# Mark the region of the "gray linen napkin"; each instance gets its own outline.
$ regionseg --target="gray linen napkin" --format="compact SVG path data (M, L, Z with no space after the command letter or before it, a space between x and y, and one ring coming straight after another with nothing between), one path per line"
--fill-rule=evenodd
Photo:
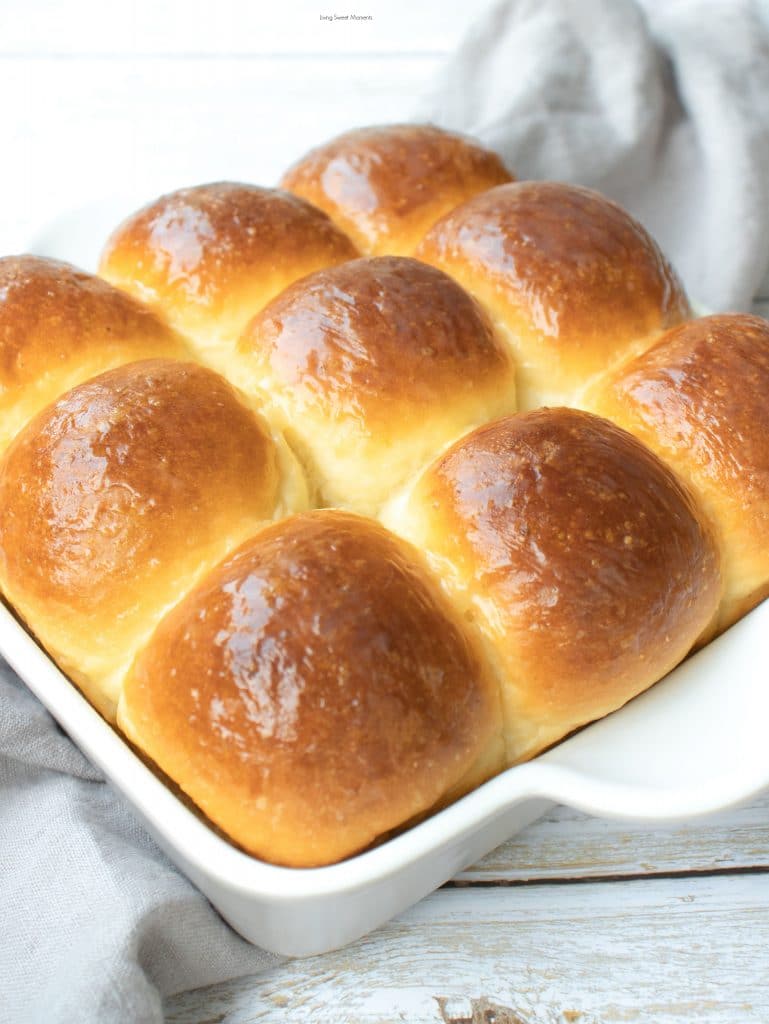
M280 961L237 937L196 890L181 876L137 823L121 797L88 762L8 666L0 661L0 996L0 1023L14 1024L161 1024L161 997L263 969Z
M618 198L644 220L673 256L693 295L714 308L747 305L767 267L769 246L769 61L765 30L750 3L666 3L655 6L650 25L630 0L507 0L482 17L446 67L418 115L477 135L502 153L521 176L552 177L591 184ZM0 664L0 1023L101 1024L161 1021L161 997L262 969L277 960L239 940L145 835L119 797L81 755L9 669Z
M710 309L748 309L760 290L769 296L769 78L769 0L646 0L645 10L631 0L501 0L477 21L413 115L475 136L500 153L520 178L552 178L594 187L620 202L646 225L675 264L691 296Z

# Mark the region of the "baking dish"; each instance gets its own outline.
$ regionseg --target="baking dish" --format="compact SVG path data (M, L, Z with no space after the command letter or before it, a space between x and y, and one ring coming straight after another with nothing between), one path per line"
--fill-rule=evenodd
M628 706L569 739L533 761L507 771L453 805L387 842L340 864L316 869L288 869L263 863L237 849L211 827L134 753L78 692L7 609L0 607L0 651L76 742L124 794L161 847L241 935L272 951L292 955L309 955L336 948L368 932L436 888L543 813L552 802L561 802L598 815L660 821L705 814L747 799L769 784L764 722L769 708L769 688L764 683L763 638L769 628L769 603L765 602L730 630ZM93 267L104 223L114 223L122 200L79 212L52 225L29 247L32 251Z
M243 937L271 951L299 957L336 949L375 928L445 882L559 802L599 816L654 821L674 820L711 813L749 799L769 784L769 749L766 743L766 724L769 719L769 686L766 679L766 637L769 632L769 601L765 601L718 639L683 663L672 674L622 709L526 764L508 770L456 803L395 838L342 863L318 869L291 869L265 864L233 847L176 797L85 700L5 607L0 607L0 651L83 751L125 796L159 845Z

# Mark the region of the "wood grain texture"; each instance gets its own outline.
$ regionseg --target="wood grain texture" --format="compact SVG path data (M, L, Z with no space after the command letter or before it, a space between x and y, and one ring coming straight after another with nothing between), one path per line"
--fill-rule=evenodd
M464 884L517 883L530 881L613 878L751 869L759 866L769 870L769 797L768 793L750 804L704 820L696 820L660 828L646 824L611 821L590 817L566 807L556 806L541 819L490 853L478 863L458 876L457 881Z
M242 979L203 993L189 993L168 1002L165 1015L169 1024L215 1021L225 1024L303 1020L321 1024L384 1024L391 1021L468 1023L480 1005L485 1014L476 1019L523 1024L638 1022L765 1022L769 1014L769 981L764 969L769 938L769 885L766 878L738 876L727 878L694 878L608 883L441 890L380 931L342 951L309 960L289 962L256 978Z
M749 1022L769 1019L769 983L760 967L768 956L761 945L769 936L769 800L769 793L750 804L707 819L661 828L604 821L559 806L465 872L455 881L372 935L344 950L307 960L288 962L266 974L179 996L167 1002L167 1019L178 1024L216 1020L230 1024L302 1019L324 1022L488 1022L495 1013L496 1024L550 1024L554 1022L677 1021Z

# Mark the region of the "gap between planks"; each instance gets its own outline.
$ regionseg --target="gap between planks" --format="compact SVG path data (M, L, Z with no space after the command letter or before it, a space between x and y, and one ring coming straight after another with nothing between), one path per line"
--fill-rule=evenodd
M614 821L591 817L564 806L553 807L540 819L492 851L474 865L456 876L454 883L552 882L562 880L642 877L647 876L668 877L759 869L769 867L769 792L749 803L706 818L662 827L638 823Z
M769 874L769 857L766 864L728 868L683 869L678 871L644 872L617 874L588 874L577 877L549 876L545 874L529 879L522 878L454 879L445 883L441 888L474 889L472 888L521 887L541 885L572 885L602 883L620 883L652 879L672 879L705 878L753 874L758 875Z
M728 877L644 879L615 886L602 884L442 889L374 933L344 949L307 960L288 961L264 973L166 1001L166 1024L186 1024L219 1018L222 1024L248 1024L306 1020L318 1024L430 1024L461 1019L485 1000L486 1008L499 1007L498 1024L564 1024L568 1021L583 1024L693 1024L765 1024L769 1017L769 981L765 970L769 931L769 885L745 872Z

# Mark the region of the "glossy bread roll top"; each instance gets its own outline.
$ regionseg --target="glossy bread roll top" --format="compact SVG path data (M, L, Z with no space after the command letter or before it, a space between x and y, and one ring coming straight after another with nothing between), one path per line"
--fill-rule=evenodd
M268 415L276 420L303 461L316 490L317 502L374 514L387 497L451 441L475 425L515 408L515 381L512 361L477 304L447 275L414 259L395 257L363 258L304 278L283 292L252 322L239 343L243 375L239 383L250 393L257 393Z
M23 255L0 258L0 452L38 411L73 386L101 372L124 363L154 356L184 357L187 353L185 344L158 316L129 296L100 279L61 262L35 256Z
M690 316L688 303L678 279L653 239L625 210L594 191L555 182L515 182L478 195L437 222L417 248L414 255L448 272L483 304L511 348L517 362L519 407L523 410L547 405L579 405L581 392L592 378L617 361L650 345L661 332Z
M628 213L596 192L556 182L514 182L499 158L470 140L430 126L395 125L351 131L310 152L283 177L284 191L226 182L184 189L159 198L120 224L105 246L98 278L37 256L0 259L0 592L89 700L237 844L267 861L301 868L333 863L368 847L635 697L769 593L769 325L756 318L730 314L693 321L682 285L652 238Z
M452 596L476 623L501 678L508 756L511 763L532 756L574 729L613 710L659 679L682 659L713 620L721 594L718 553L709 526L673 473L638 441L606 420L570 409L547 409L501 419L482 427L457 443L426 470L406 500L388 509L384 521L429 553Z
M248 321L288 284L320 268L334 265L359 255L352 243L322 212L301 199L286 192L249 185L224 182L184 189L165 195L128 218L114 231L102 254L100 272L103 277L163 312L171 323L192 340L198 351L217 369L225 371L236 339Z
M725 629L769 594L769 328L762 318L737 313L700 318L667 333L652 349L607 376L586 396L589 406L623 426L656 452L696 494L719 536L725 577L725 590L717 628Z
M264 425L222 378L199 365L168 360L151 360L127 364L79 385L41 412L16 438L0 463L0 589L47 649L102 713L111 718L124 672L163 614L207 570L263 522L301 502L302 483L282 476L284 466L290 476L291 457L280 451Z
M422 236L446 212L478 193L513 179L498 156L468 138L430 125L389 125L351 130L311 151L284 174L282 186L326 211L366 255L411 255Z
M500 768L500 718L497 692L451 607L413 549L374 522L344 513L325 511L296 516L265 528L205 577L191 594L164 619L133 667L120 700L119 723L130 738L182 787L210 818L246 850L273 862L295 866L321 865L346 858L440 801L484 764L485 775Z

